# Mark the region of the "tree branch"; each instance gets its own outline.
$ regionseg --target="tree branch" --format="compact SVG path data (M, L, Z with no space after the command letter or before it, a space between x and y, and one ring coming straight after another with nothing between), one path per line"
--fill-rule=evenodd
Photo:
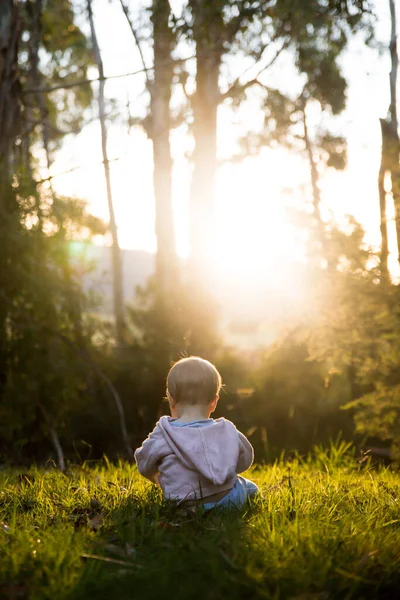
M240 81L244 74L248 72L254 65L252 65L249 67L241 74L224 94L222 94L222 100L232 96L236 92L240 92L244 91L253 85L257 84L262 86L262 85L258 78L262 73L273 65L280 55L290 44L290 38L287 38L271 60L259 70L257 74L253 79L249 81L244 84L240 85ZM266 44L260 54L260 59L267 47Z
M129 14L129 10L123 0L120 0L121 7L124 13L132 34L139 53L143 68L144 73L145 71L147 84L149 86L151 82L148 73L149 69L148 69L145 61L144 56L138 36L138 35L134 27L131 19Z
M93 83L93 82L109 80L110 79L115 79L133 76L144 73L145 72L144 68L136 71L121 74L106 76L89 79L80 80L73 82L68 82L47 87L37 88L29 88L22 90L23 95L24 94L49 93L58 90L63 89L67 89ZM152 66L147 70L152 70L153 68Z
M104 165L104 161L100 161L91 165L80 165L59 173L54 174L42 179L34 181L35 185L40 185L57 177L64 176L76 171L97 166ZM121 157L117 157L115 158L109 159L109 162L115 162L121 159Z
M24 95L40 93L50 93L62 89L71 89L71 88L85 85L100 81L105 81L139 75L154 70L154 66L144 68L131 72L94 78L90 79L78 80L74 82L68 82L57 84L52 86L37 88L30 88L22 89L21 92ZM174 64L184 63L195 58L195 54L181 59L173 59ZM165 64L169 63L171 59L166 59Z
M233 93L242 93L247 90L247 89L256 85L257 85L266 91L270 91L271 88L270 88L257 79L257 77L237 87L236 90L233 90L233 86L225 93L221 95L221 101L223 101L227 98L229 98L236 94Z
M37 325L33 320L28 317L28 325L17 323L13 323L18 327L35 327L52 336L58 338L79 355L88 366L94 370L101 380L105 383L113 398L117 409L120 423L120 427L124 445L130 460L134 461L134 454L129 441L126 425L124 408L120 397L115 387L111 381L99 366L92 360L88 351L84 345L77 345L61 332L53 330L45 325L41 324ZM0 294L10 306L12 303L6 294L0 289ZM51 435L53 443L56 445L56 440L54 437L54 427L52 427ZM39 401L38 404L44 415L46 410ZM27 318L26 312L23 317ZM62 463L61 461L60 468Z

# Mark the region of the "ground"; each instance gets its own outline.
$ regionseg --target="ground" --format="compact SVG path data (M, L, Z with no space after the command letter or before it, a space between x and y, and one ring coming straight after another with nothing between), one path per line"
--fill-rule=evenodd
M246 474L260 485L262 495L241 512L193 514L164 502L158 490L139 476L134 466L124 463L113 465L104 460L96 464L71 465L65 475L53 469L12 470L5 468L0 471L0 599L104 600L161 599L185 600L242 599L306 600L396 598L400 587L400 472L358 463L348 448L332 446L329 452L318 450L311 458L255 468Z

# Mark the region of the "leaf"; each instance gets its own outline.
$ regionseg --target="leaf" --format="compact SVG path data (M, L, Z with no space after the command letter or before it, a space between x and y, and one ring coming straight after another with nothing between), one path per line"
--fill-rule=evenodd
M392 524L399 523L400 521L400 519L395 519L384 523L381 528L386 527L390 525L394 525Z
M132 563L125 561L108 557L106 557L99 555L89 554L85 553L80 555L82 558L91 559L97 560L110 563L122 565L130 567L136 566Z
M35 479L36 478L28 473L25 473L17 475L16 480L20 483L34 483Z

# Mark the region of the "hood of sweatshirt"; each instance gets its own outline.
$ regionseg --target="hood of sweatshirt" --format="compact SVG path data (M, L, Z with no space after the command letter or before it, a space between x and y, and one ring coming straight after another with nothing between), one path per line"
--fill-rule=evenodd
M169 418L165 416L160 419L159 424L161 430L168 445L181 462L188 468L198 472L215 485L223 485L228 478L236 474L239 454L239 436L236 427L229 421L223 418L217 419L202 427L180 427L172 426Z

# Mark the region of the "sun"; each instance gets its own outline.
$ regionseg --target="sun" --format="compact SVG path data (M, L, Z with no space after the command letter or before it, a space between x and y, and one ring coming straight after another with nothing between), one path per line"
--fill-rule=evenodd
M284 273L287 267L299 261L304 251L295 233L295 228L289 221L278 177L268 177L268 187L264 181L265 169L260 168L261 159L253 158L252 161L244 161L239 165L223 169L218 180L216 195L215 223L216 227L213 255L215 260L215 267L225 281L235 282L239 285L255 286L271 278L278 279L283 283Z

